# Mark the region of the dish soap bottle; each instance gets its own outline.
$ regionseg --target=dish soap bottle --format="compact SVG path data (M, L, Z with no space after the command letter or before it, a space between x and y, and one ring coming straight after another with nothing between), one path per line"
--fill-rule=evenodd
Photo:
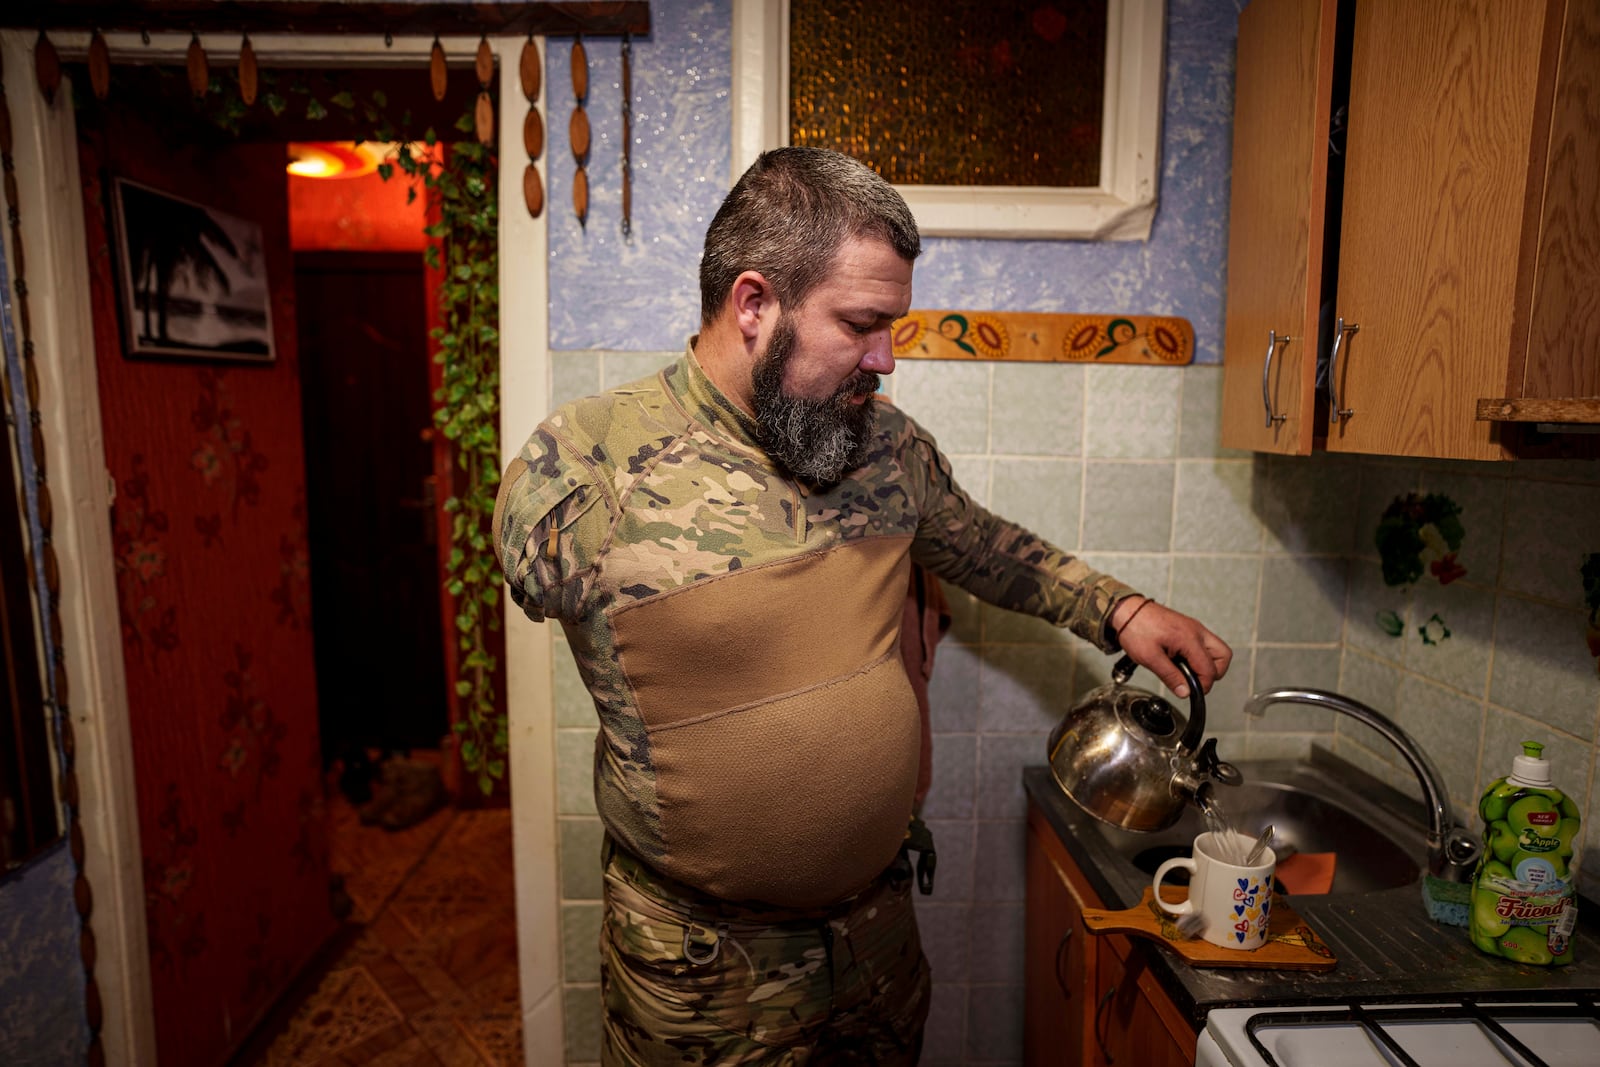
M1470 935L1481 951L1525 964L1564 965L1573 962L1573 936L1577 915L1576 883L1580 860L1575 846L1580 828L1579 807L1552 783L1549 761L1541 757L1543 745L1524 741L1522 755L1514 757L1512 774L1493 782L1480 799L1479 812L1485 824L1483 852L1473 878Z

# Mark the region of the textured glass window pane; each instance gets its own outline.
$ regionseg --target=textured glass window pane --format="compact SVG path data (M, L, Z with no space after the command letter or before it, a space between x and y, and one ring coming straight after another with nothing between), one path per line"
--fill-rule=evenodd
M868 163L895 184L1090 187L1099 185L1106 40L1106 0L791 0L790 144L834 148Z

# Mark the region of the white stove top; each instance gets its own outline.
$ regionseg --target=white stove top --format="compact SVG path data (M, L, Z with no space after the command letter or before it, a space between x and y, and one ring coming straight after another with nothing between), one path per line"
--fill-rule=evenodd
M1478 1007L1456 1001L1326 1008L1235 1008L1210 1011L1199 1045L1196 1067L1391 1067L1414 1064L1420 1067L1536 1067L1597 1067L1600 1063L1600 1013L1593 1002L1557 1001L1529 1004L1491 1003Z

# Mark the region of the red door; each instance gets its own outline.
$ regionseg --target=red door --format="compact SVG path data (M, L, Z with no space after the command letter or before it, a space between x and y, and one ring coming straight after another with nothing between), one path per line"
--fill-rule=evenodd
M115 492L112 519L143 863L159 1056L163 1065L221 1064L336 928L329 900L311 617L299 379L283 145L190 146L114 109L85 119L80 134L105 461ZM260 271L204 313L227 321L264 285L275 354L272 362L244 362L206 355L128 358L118 303L120 237L109 209L116 177L258 224L258 234L235 242L231 259L253 258ZM203 259L230 255L174 221L156 236L176 249L176 271L204 272Z

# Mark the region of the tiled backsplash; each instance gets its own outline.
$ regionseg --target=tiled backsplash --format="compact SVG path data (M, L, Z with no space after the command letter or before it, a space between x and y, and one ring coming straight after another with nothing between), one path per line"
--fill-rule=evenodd
M1236 660L1208 702L1208 721L1226 758L1296 756L1317 742L1415 795L1415 783L1386 743L1356 722L1302 707L1280 706L1249 722L1240 709L1251 691L1284 684L1337 689L1389 714L1418 739L1442 771L1464 821L1484 783L1507 772L1521 739L1545 741L1560 785L1585 801L1589 825L1600 827L1600 788L1596 788L1600 679L1585 647L1579 564L1582 552L1600 550L1600 462L1472 464L1327 457L1285 460L1223 450L1217 443L1221 368L1089 367L1051 364L902 362L887 383L890 395L933 433L973 497L1178 609L1198 616L1233 645ZM1109 657L1046 624L987 607L951 589L956 623L939 650L931 691L936 779L925 809L941 853L936 893L917 902L936 989L923 1064L1021 1062L1025 765L1044 763L1045 736L1078 695L1107 678ZM556 680L564 962L569 1060L598 1059L599 828L590 791L595 716L568 655L558 647ZM1458 557L1467 574L1447 586L1426 578L1410 589L1385 586L1372 534L1393 497L1414 490L1444 492L1461 505L1466 535ZM631 381L678 354L583 352L554 353L556 402ZM1426 644L1417 628L1437 614L1451 635ZM1591 830L1590 877L1600 871L1600 830ZM1392 610L1405 628L1394 638L1376 620Z

